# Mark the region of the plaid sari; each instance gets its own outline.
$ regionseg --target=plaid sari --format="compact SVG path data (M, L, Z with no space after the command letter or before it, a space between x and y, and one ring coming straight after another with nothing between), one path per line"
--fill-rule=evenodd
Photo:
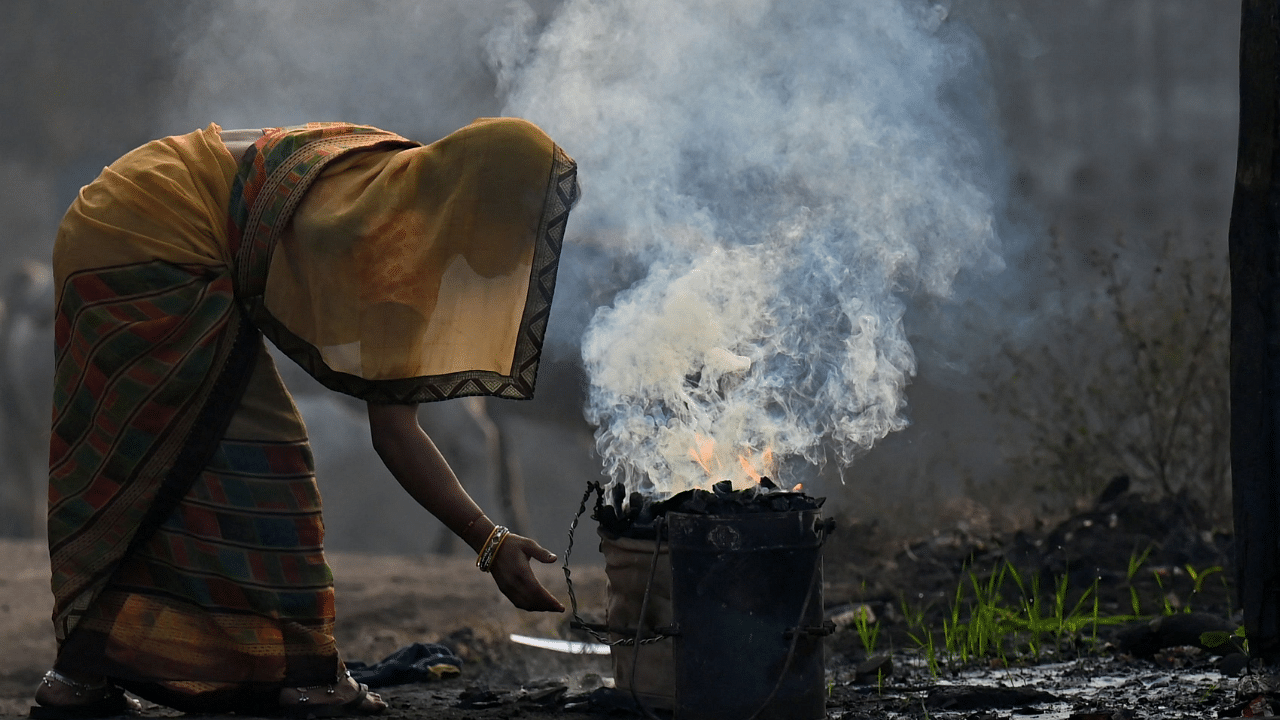
M528 277L528 297L509 372L467 371L434 377L363 378L326 369L316 349L273 318L262 301L274 251L304 196L330 165L360 151L410 149L419 144L377 129L340 124L317 124L268 132L236 167L217 136L218 126L150 143L120 159L81 192L60 227L53 265L60 290L56 319L56 371L49 482L49 532L59 669L106 675L148 699L193 713L272 707L280 687L332 683L344 669L335 644L332 574L324 558L321 504L305 429L263 343L260 327L293 346L295 358L331 387L375 401L409 401L480 393L518 395L531 392L565 219L576 193L572 163L556 149Z

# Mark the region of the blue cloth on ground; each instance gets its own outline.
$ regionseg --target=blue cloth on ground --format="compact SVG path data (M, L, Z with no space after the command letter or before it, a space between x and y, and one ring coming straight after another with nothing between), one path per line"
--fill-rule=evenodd
M459 676L463 662L448 647L438 644L414 643L392 653L381 661L371 665L350 660L346 665L353 678L371 688L376 688L420 682L427 682Z

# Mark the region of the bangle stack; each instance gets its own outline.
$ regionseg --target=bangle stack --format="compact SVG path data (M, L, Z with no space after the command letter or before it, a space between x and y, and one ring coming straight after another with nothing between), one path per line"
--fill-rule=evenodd
M495 525L477 556L476 565L482 572L489 572L499 549L506 538L511 533L507 527L500 525Z

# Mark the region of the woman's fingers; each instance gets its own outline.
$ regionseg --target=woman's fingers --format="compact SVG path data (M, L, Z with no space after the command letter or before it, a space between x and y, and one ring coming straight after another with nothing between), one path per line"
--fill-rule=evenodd
M500 590L517 608L532 611L542 611L563 612L564 607L535 577L529 565L529 559L535 558L544 563L554 562L557 557L530 539L511 534L502 545L491 569L494 579Z

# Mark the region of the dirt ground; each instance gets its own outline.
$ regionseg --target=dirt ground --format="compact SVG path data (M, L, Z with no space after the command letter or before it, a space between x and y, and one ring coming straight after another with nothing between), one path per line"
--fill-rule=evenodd
M1195 646L1200 630L1233 627L1228 562L1231 539L1206 528L1192 505L1174 498L1155 503L1125 495L1063 519L1014 533L977 535L963 522L912 542L893 540L872 526L842 526L825 549L825 615L839 627L826 644L826 711L829 718L958 718L978 720L1029 716L1067 720L1265 716L1280 708L1280 692L1271 670L1248 666L1245 656ZM568 616L521 613L510 607L468 557L400 557L331 553L338 594L338 639L345 658L373 662L412 642L443 642L465 661L461 678L382 689L394 719L426 717L461 720L627 717L628 713L608 706L611 665L608 656L564 654L511 643L510 634L588 640L568 628ZM1088 587L1102 617L1127 614L1136 592L1143 620L1079 633L1043 645L1038 658L1012 647L1005 657L963 662L953 655L931 668L910 615L917 613L941 643L959 589L983 581L1006 563L1019 569L1025 582L1038 575L1045 588L1066 577L1068 605ZM25 717L34 687L53 659L47 556L40 541L0 540L0 681L0 719ZM605 576L598 565L574 561L574 577L580 606L599 620L605 603ZM880 631L870 654L850 618L869 609ZM539 568L539 575L568 603L559 565ZM149 705L149 716L172 716L176 713ZM974 604L966 589L960 604L963 614Z
M489 576L478 572L471 558L429 555L413 557L328 553L334 573L339 622L335 633L345 658L373 662L412 642L445 642L465 661L463 677L426 685L381 690L394 709L387 717L508 717L501 713L450 713L449 708L466 689L480 684L512 689L540 680L592 681L610 673L608 657L573 655L530 649L508 642L512 633L538 637L559 637L568 633L565 615L523 613L513 608L498 591ZM42 541L0 539L0 688L0 718L26 717L34 687L54 659L47 549ZM583 607L603 608L604 574L600 567L574 567L575 588ZM567 602L563 573L558 565L536 568L540 578ZM152 705L147 714L172 714Z

